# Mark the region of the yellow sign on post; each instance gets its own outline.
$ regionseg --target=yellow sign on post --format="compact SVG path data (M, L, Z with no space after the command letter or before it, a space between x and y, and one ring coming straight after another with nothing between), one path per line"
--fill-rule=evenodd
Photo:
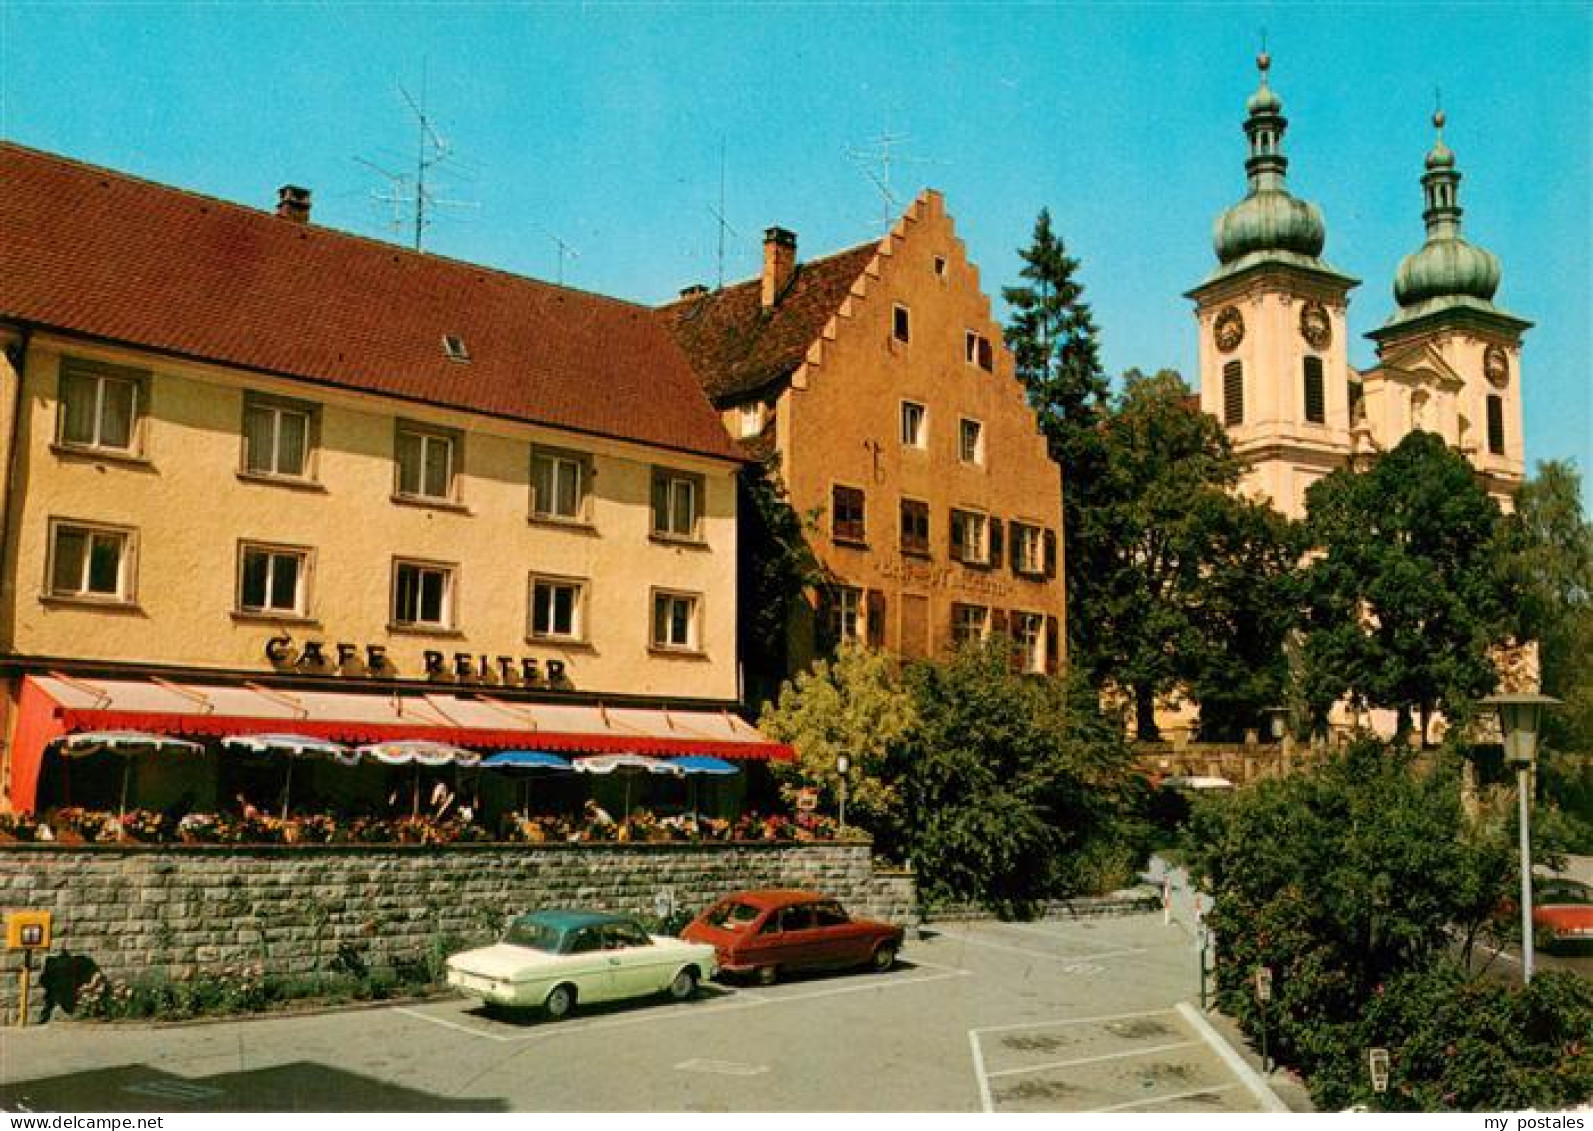
M49 948L51 932L51 912L46 910L24 910L10 912L7 917L6 944L8 949L44 950Z

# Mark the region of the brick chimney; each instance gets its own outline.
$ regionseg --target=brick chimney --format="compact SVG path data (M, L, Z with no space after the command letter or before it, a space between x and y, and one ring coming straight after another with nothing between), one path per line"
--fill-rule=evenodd
M796 234L780 227L770 227L765 231L762 279L762 306L766 309L772 308L781 296L790 280L796 265Z
M308 223L311 215L311 189L290 185L284 185L278 189L278 202L276 208L276 216L300 223Z

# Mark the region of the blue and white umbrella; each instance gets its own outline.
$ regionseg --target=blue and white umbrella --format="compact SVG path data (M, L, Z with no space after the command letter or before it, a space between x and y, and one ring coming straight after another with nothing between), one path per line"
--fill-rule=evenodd
M86 756L102 752L108 752L123 756L124 760L118 823L125 815L126 804L132 758L141 754L189 754L202 753L204 748L200 744L159 734L135 731L97 731L72 734L56 740L54 744L59 754L67 758Z
M715 757L703 755L687 755L672 760L673 764L688 778L688 805L694 819L697 813L697 792L694 778L698 776L720 777L731 776L740 773L740 769L730 762Z
M315 757L335 760L345 765L353 765L359 757L346 746L328 740L296 734L277 733L236 735L223 738L221 746L227 750L237 752L286 755L288 759L281 811L282 818L286 821L289 811L289 800L294 759Z
M573 769L570 761L558 755L543 751L527 750L507 750L489 756L480 763L483 768L525 774L521 783L522 815L529 816L529 777L531 771L569 771Z

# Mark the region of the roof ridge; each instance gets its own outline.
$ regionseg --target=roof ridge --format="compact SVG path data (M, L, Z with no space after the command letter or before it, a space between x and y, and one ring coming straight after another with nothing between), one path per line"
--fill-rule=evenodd
M877 250L889 233L878 240L866 241L808 260L799 260L797 264L798 269L814 266L868 249ZM707 297L724 294L736 290L761 283L762 275L758 274L707 292ZM701 294L680 295L660 305L655 309L664 310L679 304L699 301L705 296Z
M453 268L489 273L519 282L528 283L651 313L655 308L645 303L549 281L503 268L431 252L421 251L372 236L316 222L285 221L298 224L299 230L321 234ZM86 172L140 185L215 205L259 219L282 220L272 211L166 182L81 160L0 137L0 149L10 149L82 170Z

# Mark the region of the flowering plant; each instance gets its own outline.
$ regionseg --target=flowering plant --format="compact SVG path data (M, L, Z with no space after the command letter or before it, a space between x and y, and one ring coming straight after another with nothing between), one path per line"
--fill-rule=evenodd
M324 844L332 842L339 834L339 826L335 818L322 814L314 814L295 819L292 823L296 830L296 839L302 843Z
M151 810L135 809L122 815L120 822L121 831L129 839L147 843L159 842L165 836L167 823L163 814Z
M78 807L67 807L55 811L50 817L49 823L56 833L74 835L84 841L93 842L101 838L113 818L107 813L88 810Z
M183 816L177 823L177 834L182 841L195 843L215 843L224 839L224 823L216 814L210 813L191 812Z

